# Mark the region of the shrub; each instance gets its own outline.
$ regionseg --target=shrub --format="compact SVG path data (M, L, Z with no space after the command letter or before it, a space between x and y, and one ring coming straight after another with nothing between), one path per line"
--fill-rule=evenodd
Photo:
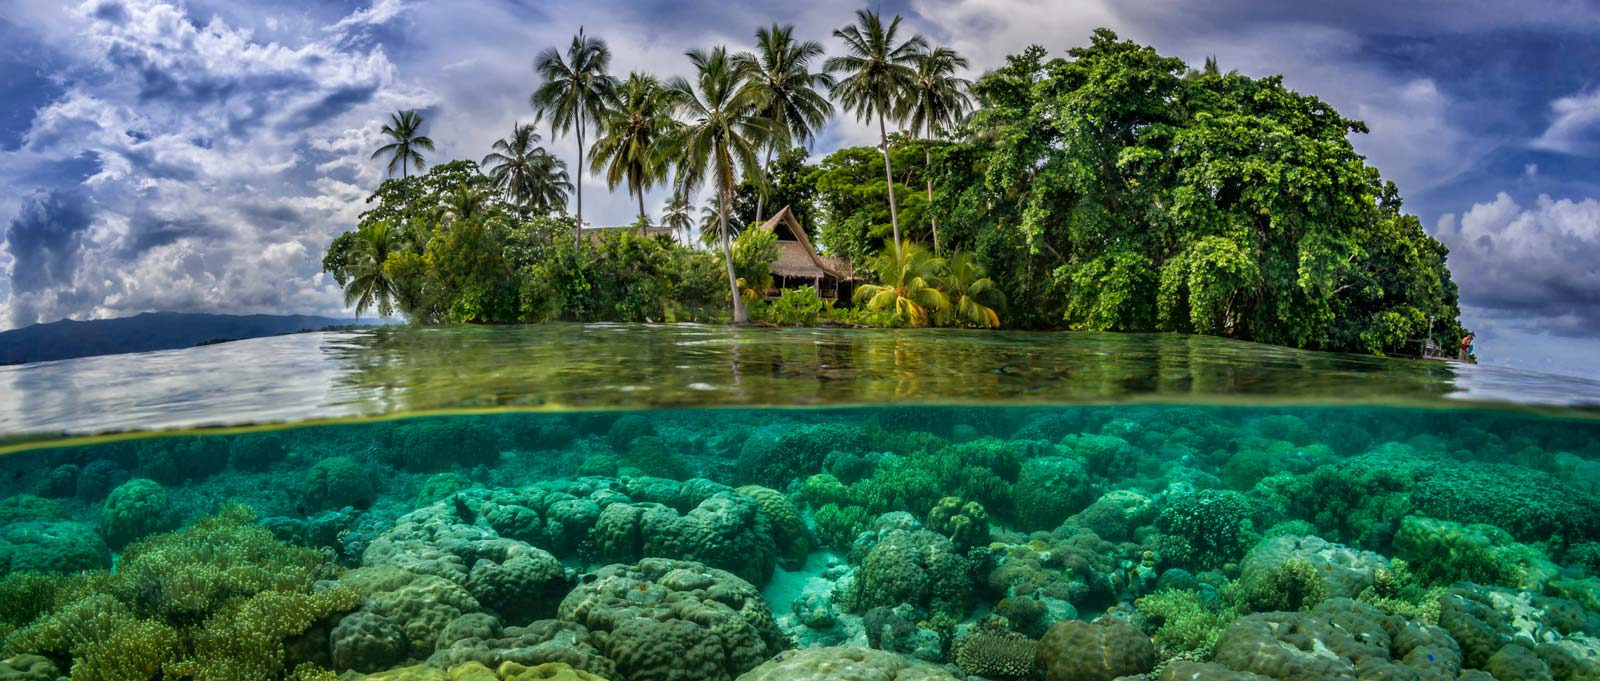
M785 290L778 299L772 302L766 309L766 320L787 326L805 326L814 325L822 315L826 306L814 287L804 286L799 288Z

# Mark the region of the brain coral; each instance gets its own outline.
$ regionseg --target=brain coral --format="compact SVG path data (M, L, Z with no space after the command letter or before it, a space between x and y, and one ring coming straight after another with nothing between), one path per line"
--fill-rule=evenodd
M612 504L600 513L593 532L596 553L603 560L628 562L644 556L696 561L735 572L746 581L762 585L770 578L776 562L776 553L771 524L755 499L732 492L717 492L681 516L671 508L658 503Z
M767 516L772 530L772 539L777 545L779 562L787 570L798 570L802 568L815 542L797 508L788 498L778 491L764 487L750 485L738 488L736 492L755 501L762 513Z
M781 654L739 677L737 681L957 681L957 677L939 667L917 662L909 662L901 656L885 651L854 647L824 647L789 651Z
M600 649L615 663L620 676L631 681L698 681L734 679L788 646L772 618L771 611L756 588L731 573L694 562L647 558L634 565L611 565L584 576L579 585L560 603L559 619L580 624L597 633Z
M602 677L613 678L617 675L615 665L599 651L588 629L577 623L553 620L538 620L525 627L510 627L500 631L486 631L484 636L470 636L452 641L443 646L429 658L429 665L441 668L451 668L476 661L490 668L500 668L507 664L535 667L547 664L560 664Z
M418 574L390 567L364 567L348 572L339 582L369 597L364 609L387 618L401 627L410 645L410 654L423 659L432 652L440 634L450 622L463 614L480 611L480 605L466 589L442 577Z
M335 671L354 670L360 672L373 672L383 670L406 658L408 647L404 631L389 619L372 612L360 611L346 615L332 631L329 642Z
M1424 627L1348 599L1332 599L1307 612L1276 612L1247 615L1230 626L1216 642L1213 661L1231 669L1279 679L1302 679L1306 681L1353 681L1358 678L1402 678L1455 679L1462 662L1451 638L1436 627Z
M874 544L857 546L851 557L865 553L854 579L854 591L851 604L854 611L865 612L876 607L893 607L902 603L909 604L928 614L942 613L958 618L966 614L972 599L973 584L969 574L970 562L958 552L950 539L933 532L914 528L912 529L889 528L879 531ZM899 514L886 514L885 519Z
M1111 617L1102 617L1091 623L1075 620L1059 622L1051 627L1039 643L1038 664L1043 668L1045 681L1110 681L1122 676L1145 674L1153 669L1156 663L1155 649L1149 639L1125 621Z

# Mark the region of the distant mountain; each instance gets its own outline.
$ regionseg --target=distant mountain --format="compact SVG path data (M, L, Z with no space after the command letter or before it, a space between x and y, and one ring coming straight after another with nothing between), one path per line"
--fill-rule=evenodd
M83 321L64 320L0 332L0 364L14 364L99 355L183 348L210 342L258 337L355 324L355 320L303 315L231 315L165 312L152 312L123 318Z

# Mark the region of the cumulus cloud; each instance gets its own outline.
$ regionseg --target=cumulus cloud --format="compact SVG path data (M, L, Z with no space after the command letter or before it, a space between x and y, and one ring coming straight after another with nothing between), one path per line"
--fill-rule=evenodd
M370 144L376 131L368 124L390 109L432 105L432 94L403 82L381 46L355 47L348 34L393 20L405 7L399 2L380 0L322 31L285 41L258 39L252 29L196 13L176 0L95 0L64 12L76 30L71 41L59 46L72 65L55 76L62 84L61 95L37 109L18 149L0 154L14 170L0 170L0 176L13 186L26 186L34 172L69 159L93 158L92 171L74 190L51 190L17 208L5 242L9 296L0 299L11 326L60 318L117 316L155 309L337 313L343 306L337 290L318 276L321 250L331 237L352 225L365 197L345 188L376 185L381 175L346 160L354 144Z
M1462 214L1447 213L1438 222L1434 234L1451 249L1450 264L1465 304L1518 315L1525 327L1565 336L1591 336L1600 334L1600 200L1590 198L1576 201L1540 195L1531 206L1522 206L1506 193L1500 193L1492 202L1476 204Z

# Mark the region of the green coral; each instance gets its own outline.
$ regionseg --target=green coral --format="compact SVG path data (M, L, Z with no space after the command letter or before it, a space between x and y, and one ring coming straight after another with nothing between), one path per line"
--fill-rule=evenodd
M1157 528L1175 542L1164 543L1163 548L1169 553L1162 559L1182 565L1192 565L1204 569L1215 569L1238 561L1259 538L1254 525L1255 512L1247 498L1237 492L1222 490L1203 490L1196 493L1172 498L1157 518Z
M108 544L115 548L120 548L137 539L155 533L173 529L179 524L165 488L150 479L136 478L121 485L112 491L103 508L101 518L101 530Z
M636 439L643 437L655 437L657 433L653 421L643 416L635 414L627 414L619 417L611 423L605 436L606 441L614 451L620 453L625 452Z
M964 553L971 548L988 544L990 529L988 514L982 505L976 502L964 502L960 497L944 497L929 511L925 525L929 529L948 537L959 551Z
M209 681L278 678L285 672L284 640L302 632L327 615L357 606L361 596L344 588L313 589L314 582L332 575L319 552L279 544L268 530L255 525L251 511L235 505L180 532L150 536L127 547L117 573L101 572L49 578L15 576L0 582L5 626L19 627L4 640L6 655L39 654L67 663L73 679L141 680L161 676Z
M861 428L853 425L834 423L797 424L789 427L778 434L760 433L753 435L744 443L737 460L738 479L747 484L755 484L785 490L792 479L820 472L827 456L834 451L859 453L866 450L866 440Z
M433 475L426 479L418 491L413 503L413 508L420 508L430 505L464 490L472 488L474 484L469 478L458 473L448 472Z
M1084 462L1086 468L1091 474L1114 480L1130 475L1136 471L1141 453L1127 441L1119 437L1108 435L1081 434L1064 438L1061 443Z
M1018 679L1030 676L1033 672L1038 649L1038 642L1025 636L999 628L980 625L971 632L957 639L954 646L954 661L963 673L991 679Z
M436 418L406 424L398 427L393 437L399 448L399 466L414 471L436 471L458 466L470 467L495 463L499 457L499 441L495 430L476 419L468 418Z
M841 506L835 503L827 503L814 512L815 532L821 544L837 548L848 548L860 533L866 530L872 522L872 516L862 507L853 505Z
M264 471L287 456L287 448L284 443L282 436L276 433L254 433L235 437L231 444L229 459L231 466L237 471Z
M1220 635L1240 615L1233 608L1207 604L1199 592L1188 590L1171 589L1156 592L1135 601L1135 609L1144 618L1146 629L1163 659L1185 656L1202 658L1208 655Z
M1252 576L1241 585L1241 597L1244 605L1254 612L1305 610L1315 606L1329 597L1327 588L1315 565L1305 558L1294 555L1270 569Z
M1070 516L1082 510L1095 500L1097 496L1082 465L1074 459L1065 457L1040 457L1026 461L1022 467L1015 489L1016 517L1023 530L1052 530Z
M48 522L64 519L67 515L59 502L37 496L24 494L6 498L0 501L0 526L21 522Z
M301 480L299 497L301 509L308 512L348 507L366 508L377 495L367 468L353 458L340 456L319 460L307 470Z
M653 435L636 437L624 450L617 450L623 453L618 462L618 474L628 476L642 476L657 477L675 480L682 480L690 477L687 467L681 459L669 451L661 438Z
M1411 569L1424 584L1443 586L1462 581L1535 590L1542 590L1549 580L1559 575L1559 569L1536 548L1516 542L1509 533L1499 527L1483 524L1470 525L1409 515L1402 523L1394 541L1395 555L1407 561Z

